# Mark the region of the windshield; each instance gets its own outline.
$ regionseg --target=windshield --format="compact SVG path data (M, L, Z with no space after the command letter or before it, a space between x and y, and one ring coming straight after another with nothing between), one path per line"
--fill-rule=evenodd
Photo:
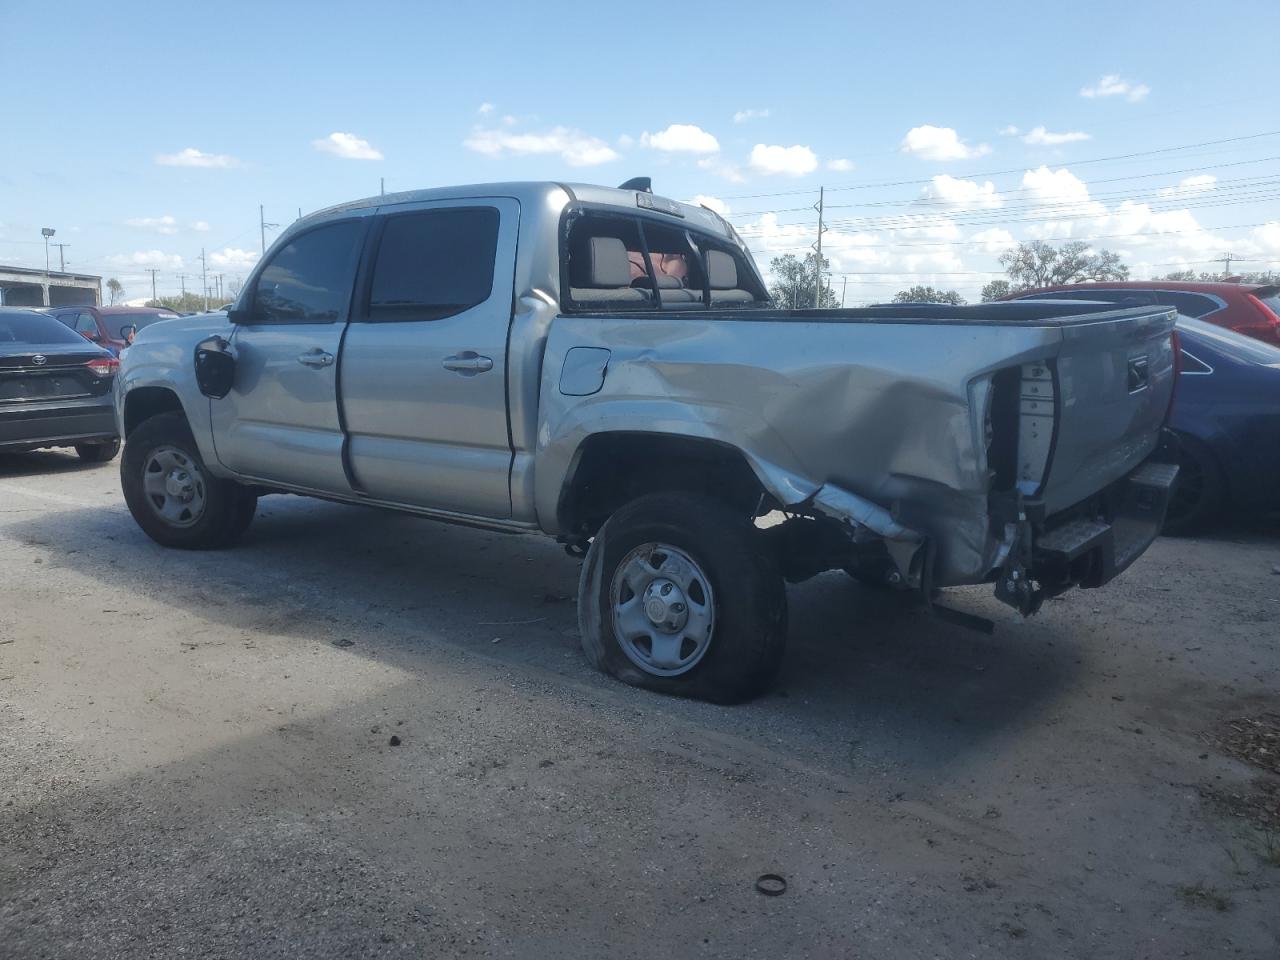
M1274 366L1280 364L1280 349L1253 338L1207 322L1180 316L1177 322L1177 328L1207 342L1230 357L1242 361Z
M104 316L104 322L112 338L119 339L127 339L131 327L138 331L157 322L177 318L177 313L140 313L136 314L119 314Z
M76 344L87 347L87 342L84 337L68 328L52 317L39 313L20 311L0 311L0 349L9 344L38 345L63 344Z

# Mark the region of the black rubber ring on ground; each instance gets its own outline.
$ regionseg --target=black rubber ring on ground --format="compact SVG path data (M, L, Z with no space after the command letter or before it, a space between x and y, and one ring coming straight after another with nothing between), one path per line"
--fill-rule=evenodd
M758 892L766 896L779 896L786 892L788 882L780 874L766 873L757 878L755 885Z

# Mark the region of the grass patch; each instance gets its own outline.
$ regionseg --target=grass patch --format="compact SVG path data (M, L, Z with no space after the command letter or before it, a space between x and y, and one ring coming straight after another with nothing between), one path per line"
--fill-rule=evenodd
M1178 890L1179 895L1188 905L1207 908L1220 912L1226 912L1232 909L1232 902L1229 897L1221 893L1212 887L1207 887L1201 884L1190 886L1181 886Z

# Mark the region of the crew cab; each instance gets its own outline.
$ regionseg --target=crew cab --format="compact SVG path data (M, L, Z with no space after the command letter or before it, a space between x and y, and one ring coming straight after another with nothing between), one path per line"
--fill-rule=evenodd
M161 545L192 548L228 546L248 527L261 493L303 494L503 531L545 533L583 559L578 605L583 648L594 665L631 684L721 702L742 701L764 690L777 669L786 636L786 584L837 568L865 581L916 593L940 615L979 627L990 623L936 604L940 587L984 583L1025 616L1070 586L1100 587L1134 561L1159 533L1175 472L1164 433L1174 386L1173 311L1166 307L1022 302L959 307L927 305L841 310L777 310L749 252L730 224L711 210L654 195L641 180L619 188L557 183L490 184L392 194L335 206L297 221L270 247L229 312L177 319L142 330L122 361L114 402L125 445L121 468L124 496L137 523Z

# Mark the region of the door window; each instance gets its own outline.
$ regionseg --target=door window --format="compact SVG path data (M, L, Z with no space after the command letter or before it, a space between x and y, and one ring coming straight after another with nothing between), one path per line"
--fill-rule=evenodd
M491 207L463 208L459 207L389 216L383 228L373 271L369 304L370 321L420 320L440 319L461 313L488 300L492 291L500 220L498 210Z
M74 327L75 331L89 338L96 339L99 337L99 331L96 319L92 314L82 312L77 315Z
M252 323L331 323L345 318L349 308L351 292L363 229L362 220L347 220L319 227L296 237L275 253L255 282L252 315Z

